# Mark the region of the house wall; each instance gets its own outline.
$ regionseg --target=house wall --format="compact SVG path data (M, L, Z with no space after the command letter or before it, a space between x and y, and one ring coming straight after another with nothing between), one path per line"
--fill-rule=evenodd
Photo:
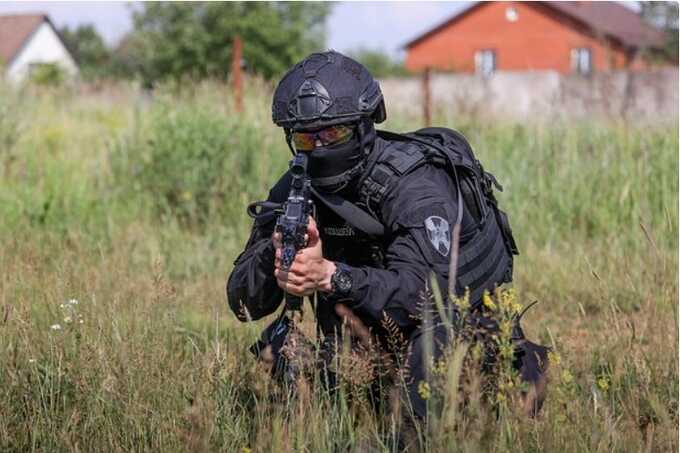
M457 20L408 49L405 64L410 71L419 71L428 66L442 70L451 70L459 72L475 72L474 55L477 50L492 49L496 50L496 69L510 71L543 70L554 70L564 74L571 73L571 49L585 47L591 48L593 68L598 71L625 67L626 61L625 53L615 44L587 34L580 24L539 3L521 2L487 2L474 6ZM517 20L513 23L506 18L506 9L514 7L518 14Z
M30 64L35 63L58 63L69 75L76 75L78 71L77 65L67 50L58 36L47 22L43 22L33 34L8 67L6 71L6 75L9 80L16 82L23 80L29 75L30 68Z

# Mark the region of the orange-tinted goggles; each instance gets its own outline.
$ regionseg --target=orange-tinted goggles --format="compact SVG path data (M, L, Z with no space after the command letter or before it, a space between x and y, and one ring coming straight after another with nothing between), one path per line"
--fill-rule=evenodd
M294 132L292 135L293 142L297 151L311 151L318 147L334 145L347 142L352 136L354 132L354 128L346 125L336 125L312 132Z

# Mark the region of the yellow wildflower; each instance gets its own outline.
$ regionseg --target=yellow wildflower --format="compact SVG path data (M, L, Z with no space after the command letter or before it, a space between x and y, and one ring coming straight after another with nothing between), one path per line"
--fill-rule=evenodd
M511 311L514 313L518 313L522 310L523 306L520 303L516 302L512 302Z
M501 344L499 350L501 357L506 358L504 359L509 359L513 358L514 354L514 349L512 345L508 343L506 344Z
M466 287L463 297L460 304L460 308L464 310L466 310L470 308L470 304L469 299L470 301L470 291L469 287Z
M605 376L601 376L597 381L597 386L604 392L605 392L609 389L610 385L609 379Z
M559 366L561 362L561 358L560 355L555 352L551 351L548 354L548 359L549 363L555 366Z
M454 298L454 302L457 307L463 312L469 309L470 308L469 297L470 295L469 288L466 288L465 292L463 296L459 298L457 297Z
M561 378L563 384L567 385L573 382L573 376L569 370L565 369L562 373Z
M509 337L511 332L512 326L511 322L509 320L505 320L501 322L499 327L500 331L504 337Z
M500 296L498 297L501 307L505 310L510 310L510 309L515 298L514 290L510 289L503 291L499 292Z
M484 306L491 310L496 310L496 305L493 301L490 295L486 290L483 295L483 302Z
M428 400L431 396L431 389L429 384L425 381L420 381L418 387L418 393L424 400Z
M442 375L446 374L447 370L447 364L446 360L442 358L435 363L433 367L433 374Z

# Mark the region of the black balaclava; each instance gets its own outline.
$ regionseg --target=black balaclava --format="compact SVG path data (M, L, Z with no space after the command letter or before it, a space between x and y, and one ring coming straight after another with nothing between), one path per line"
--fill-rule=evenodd
M308 170L314 187L324 192L335 193L340 191L348 192L342 189L351 189L351 183L357 180L364 170L366 158L371 151L376 137L376 133L373 123L370 119L362 119L356 126L354 134L351 139L342 144L318 147L309 153L309 163Z

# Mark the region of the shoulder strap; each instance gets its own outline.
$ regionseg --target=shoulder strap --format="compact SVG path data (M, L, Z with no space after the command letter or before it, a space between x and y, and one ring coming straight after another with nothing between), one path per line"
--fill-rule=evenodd
M313 194L332 211L347 221L351 225L367 234L375 236L380 236L384 235L384 226L363 210L354 204L336 194L321 193L313 187L311 189Z
M436 149L445 157L449 167L451 168L453 173L457 192L458 203L456 224L459 229L462 221L463 211L462 198L459 179L456 168L455 162L453 162L449 154L438 144L431 141L422 139L415 134L407 135L396 133L390 131L378 130L377 132L378 136L389 140L408 141L415 141Z
M409 137L403 134L393 132L384 130L376 130L377 135L382 138L388 140L405 141L409 140Z
M452 246L451 253L451 258L449 264L449 271L448 290L449 294L454 294L458 278L457 274L458 268L458 256L460 248L460 234L462 226L463 208L463 202L461 186L456 167L456 162L453 161L451 155L437 142L422 139L416 134L406 136L386 131L379 131L379 136L382 132L382 136L391 138L395 140L412 140L423 144L438 151L443 155L445 162L452 172L457 193L457 217L452 232L451 242Z

